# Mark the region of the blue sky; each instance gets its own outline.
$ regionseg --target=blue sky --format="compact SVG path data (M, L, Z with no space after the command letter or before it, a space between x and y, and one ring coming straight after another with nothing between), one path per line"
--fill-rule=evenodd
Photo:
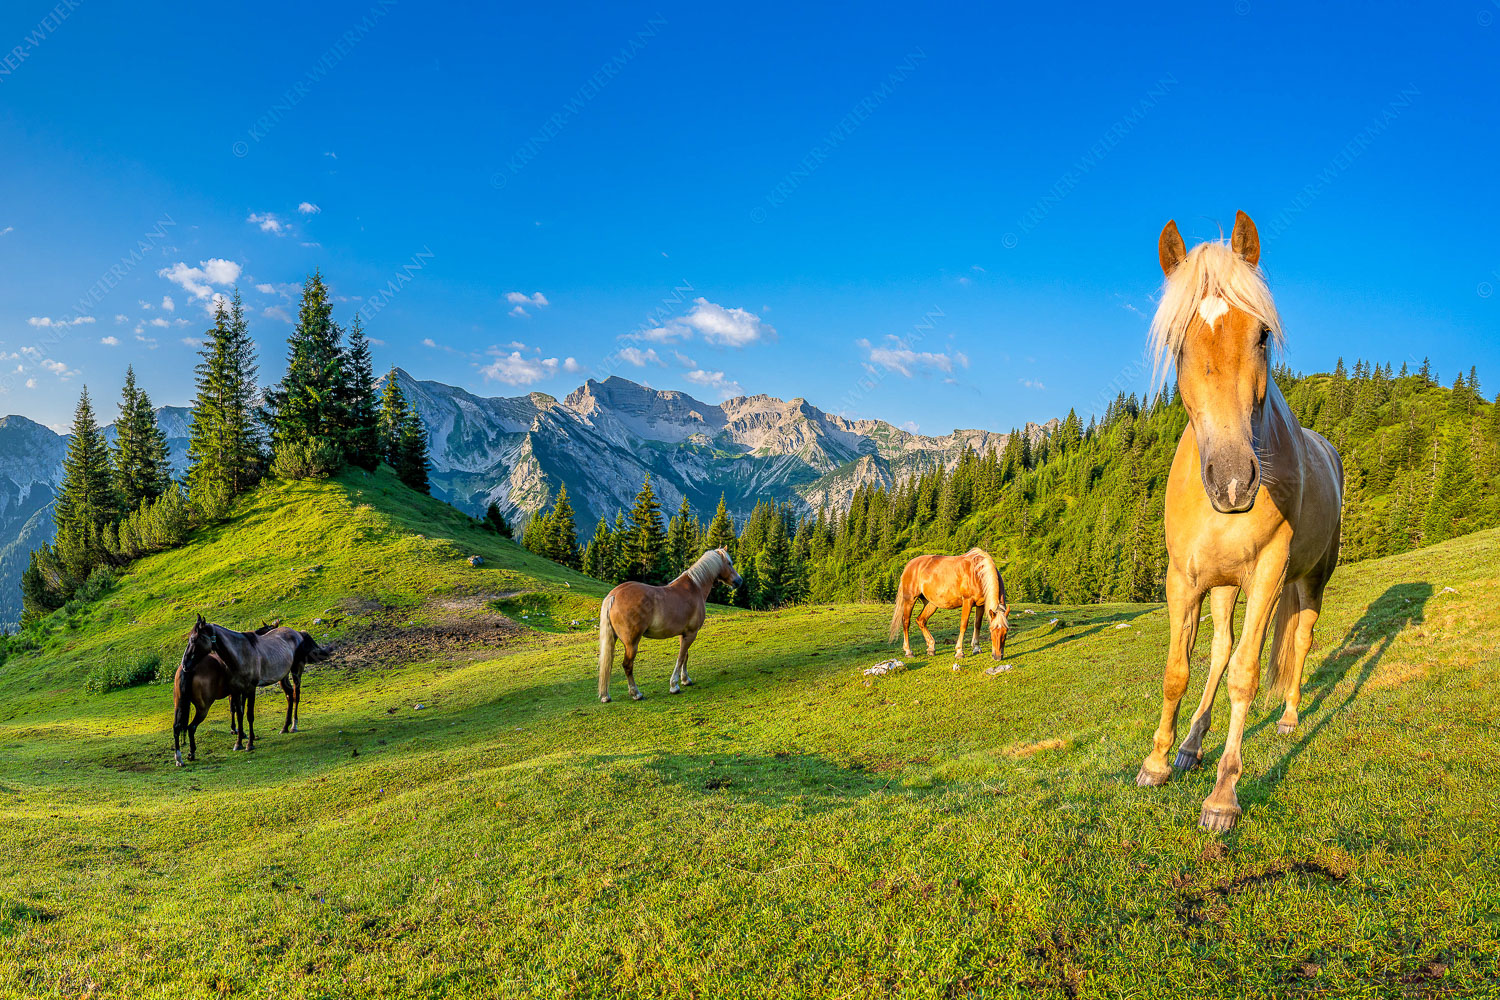
M296 286L315 267L329 279L345 323L363 308L378 362L491 395L566 391L611 372L706 398L761 392L941 433L960 425L998 428L1099 407L1119 388L1146 389L1141 346L1160 275L1154 243L1171 217L1191 242L1216 235L1243 208L1258 221L1295 368L1327 369L1340 354L1394 361L1430 355L1444 379L1476 363L1488 394L1500 387L1500 230L1495 168L1500 137L1500 8L1493 1L1319 8L1243 0L1171 7L1031 5L1023 13L949 6L811 9L807 5L451 6L397 2L124 8L83 0L16 0L0 19L0 409L63 425L83 384L112 404L129 363L158 403L185 404L211 297L240 284L268 381L280 375Z

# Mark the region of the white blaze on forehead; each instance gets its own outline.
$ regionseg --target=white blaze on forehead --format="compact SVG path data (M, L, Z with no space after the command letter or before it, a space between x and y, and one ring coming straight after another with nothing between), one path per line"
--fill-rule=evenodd
M1229 307L1225 300L1217 296L1207 296L1201 302L1198 309L1199 316L1210 328L1228 311Z

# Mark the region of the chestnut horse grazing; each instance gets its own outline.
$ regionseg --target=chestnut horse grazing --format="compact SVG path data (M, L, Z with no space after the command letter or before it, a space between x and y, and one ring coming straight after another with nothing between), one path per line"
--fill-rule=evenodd
M909 640L911 613L916 599L921 598L925 605L916 621L926 641L929 657L935 653L935 640L926 623L936 610L961 609L961 626L955 651L955 658L962 658L970 611L977 606L984 610L976 613L972 651L978 653L979 620L983 613L988 613L993 659L1003 660L1008 623L1008 604L1003 581L991 556L980 548L974 548L959 556L930 555L915 557L905 567L902 573L888 639L902 635L904 656L913 656Z
M637 582L622 583L613 589L602 601L599 623L599 700L605 703L611 702L608 691L616 642L623 643L623 667L631 696L635 700L644 699L633 678L633 667L641 638L665 638L680 636L680 651L670 678L670 693L680 693L679 678L682 685L692 685L686 666L689 649L704 621L707 598L716 582L738 587L742 581L725 549L719 548L705 553L689 568L666 586L654 586Z
M1160 785L1172 776L1167 756L1175 740L1178 708L1186 687L1203 597L1213 591L1214 641L1207 688L1174 764L1185 769L1198 765L1217 686L1227 668L1231 715L1214 788L1203 804L1199 825L1214 832L1231 829L1241 813L1235 789L1242 770L1241 748L1247 713L1260 683L1260 656L1273 611L1278 608L1266 686L1286 698L1278 732L1291 733L1298 721L1302 673L1326 585L1338 562L1343 480L1342 460L1329 441L1300 425L1270 375L1270 351L1282 342L1281 322L1259 267L1260 245L1252 219L1239 211L1229 242L1204 243L1187 252L1174 222L1167 223L1158 242L1166 283L1151 329L1158 362L1175 364L1180 395L1189 417L1170 472L1166 492L1165 525L1169 559L1166 587L1170 629L1162 711L1151 751L1136 778L1139 786ZM1240 643L1234 648L1232 617L1240 590L1247 596Z

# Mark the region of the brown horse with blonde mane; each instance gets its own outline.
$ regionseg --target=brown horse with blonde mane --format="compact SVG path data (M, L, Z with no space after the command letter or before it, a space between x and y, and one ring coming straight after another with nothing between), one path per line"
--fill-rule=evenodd
M1169 563L1166 585L1170 630L1162 710L1151 751L1136 778L1140 786L1164 784L1172 775L1167 756L1175 740L1178 706L1186 689L1203 597L1213 591L1214 642L1207 686L1174 765L1184 769L1198 766L1219 680L1227 668L1231 715L1215 786L1203 805L1199 824L1212 832L1231 829L1241 813L1235 789L1243 767L1241 748L1247 714L1260 682L1260 656L1274 609L1276 621L1266 685L1286 699L1277 731L1291 733L1298 721L1302 672L1326 586L1338 562L1343 480L1342 460L1329 441L1300 425L1270 375L1270 352L1282 342L1282 324L1261 270L1259 236L1249 216L1239 211L1229 242L1209 242L1188 252L1174 222L1167 223L1159 239L1160 262L1167 280L1151 329L1158 365L1175 364L1180 397L1189 415L1167 482L1165 524ZM1231 620L1240 590L1247 596L1240 644L1235 648Z
M935 639L926 622L936 610L961 609L961 626L955 651L955 658L962 658L970 612L977 607L972 652L979 653L979 624L984 614L988 613L993 659L1002 661L1008 627L1008 603L1002 578L991 556L982 549L974 548L960 556L927 555L914 558L903 568L889 634L891 640L902 635L904 656L913 656L909 639L911 614L917 598L924 600L924 607L916 621L926 641L928 656L935 654Z
M599 624L599 700L605 704L611 701L608 693L616 642L623 644L623 667L631 697L637 701L644 698L633 677L633 668L641 637L660 638L680 637L679 655L670 677L669 689L672 694L680 693L679 678L682 685L693 685L687 671L688 651L705 619L707 597L717 582L738 588L743 582L725 548L718 548L707 552L672 582L662 587L633 581L620 584L610 591L601 604Z

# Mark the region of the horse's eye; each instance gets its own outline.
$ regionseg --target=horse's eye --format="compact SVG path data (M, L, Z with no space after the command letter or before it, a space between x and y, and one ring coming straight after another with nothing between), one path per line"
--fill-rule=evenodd
M1263 325L1262 328L1259 341L1261 347L1265 347L1269 340L1271 332L1268 326Z

